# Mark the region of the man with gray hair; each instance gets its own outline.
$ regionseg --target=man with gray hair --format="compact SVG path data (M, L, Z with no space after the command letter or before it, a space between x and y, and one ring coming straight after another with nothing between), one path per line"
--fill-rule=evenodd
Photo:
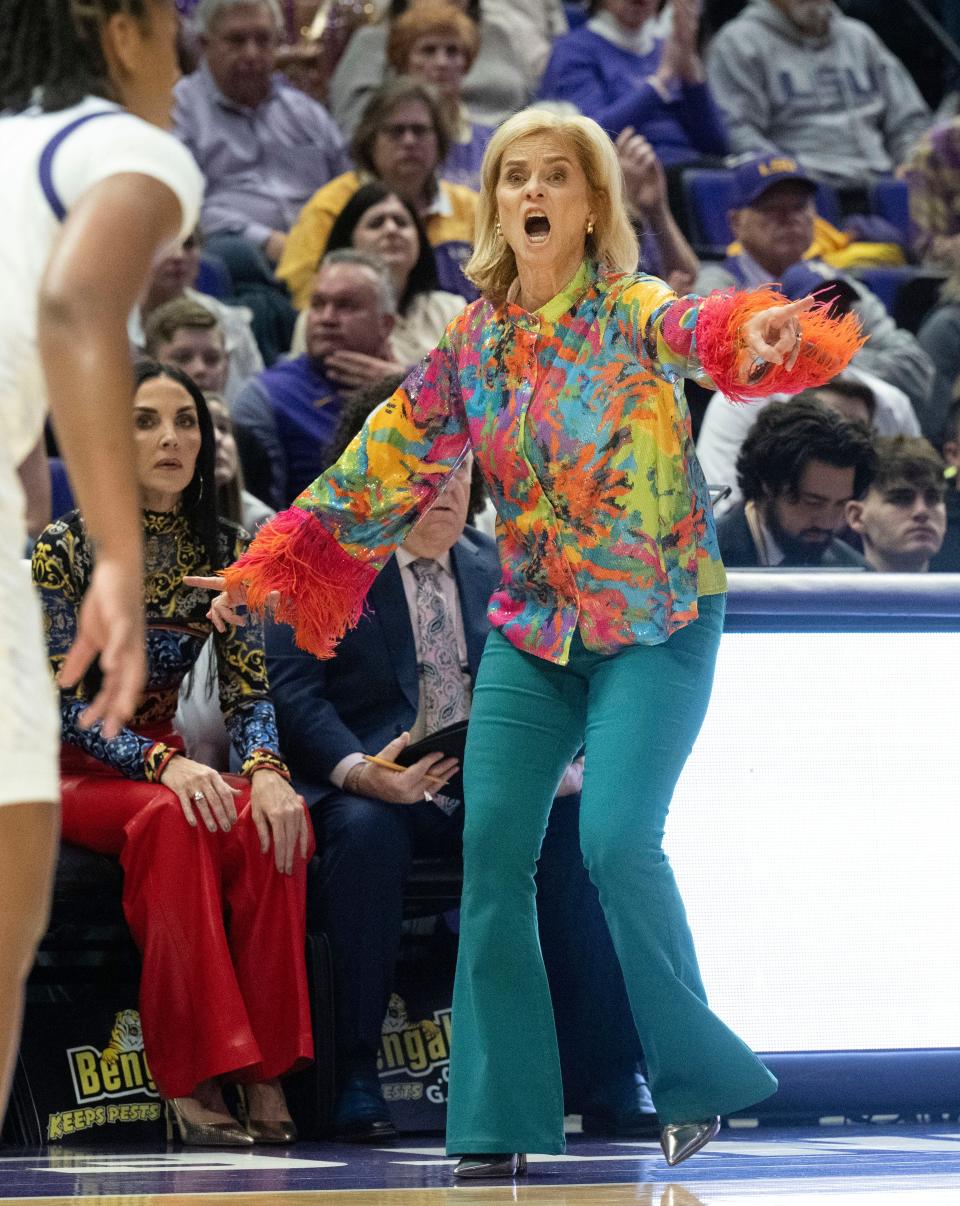
M273 268L282 254L288 232L305 202L325 183L348 170L350 164L342 136L325 108L274 71L276 45L283 24L278 0L202 0L192 17L204 55L198 69L175 86L174 130L192 153L206 177L206 193L199 224L208 251L226 262L234 288L227 301L250 308L254 335L265 363L270 365L289 348L297 316L284 285L275 278Z
M207 241L222 236L240 236L261 249L272 264L280 258L287 232L304 204L317 189L350 167L342 135L324 107L274 72L275 52L283 20L277 0L202 0L194 14L204 58L196 71L176 84L175 131L191 151L208 180L200 226Z
M248 383L235 402L232 415L237 426L270 465L271 492L265 501L279 509L288 505L326 467L325 450L335 427L345 393L404 369L394 358L389 338L395 322L396 300L389 271L380 260L351 248L331 252L321 264L314 278L306 323L306 354L276 363Z

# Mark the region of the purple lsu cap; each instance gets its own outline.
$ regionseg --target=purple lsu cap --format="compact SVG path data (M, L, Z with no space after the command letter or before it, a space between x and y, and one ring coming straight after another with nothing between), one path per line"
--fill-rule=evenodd
M730 207L734 209L752 205L770 188L784 181L795 181L809 187L811 193L816 191L817 183L804 173L794 158L780 154L757 157L737 166L734 171Z

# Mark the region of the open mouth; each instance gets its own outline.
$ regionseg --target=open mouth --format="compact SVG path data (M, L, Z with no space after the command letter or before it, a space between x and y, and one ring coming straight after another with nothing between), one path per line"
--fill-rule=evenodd
M530 241L536 243L543 242L548 238L550 231L550 222L546 215L538 211L534 211L527 214L524 223L524 231Z

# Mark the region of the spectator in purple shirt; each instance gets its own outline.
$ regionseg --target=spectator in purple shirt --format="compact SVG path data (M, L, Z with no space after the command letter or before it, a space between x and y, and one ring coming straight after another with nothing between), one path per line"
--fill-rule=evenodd
M396 322L397 303L389 268L379 259L352 248L330 252L314 277L306 323L306 354L274 364L247 384L230 410L238 430L248 439L246 456L253 449L271 464L271 482L265 501L279 510L285 507L328 466L324 454L337 422L344 394L375 379L405 371L395 357L389 338Z
M288 84L273 67L282 18L276 0L202 0L196 14L205 57L197 71L177 84L174 120L177 133L191 150L208 180L201 224L206 237L223 234L241 235L263 248L272 263L278 261L287 231L307 199L323 184L349 167L344 140L323 106Z
M208 248L226 261L238 290L236 299L255 311L254 329L267 364L288 348L295 315L273 278L272 268L282 253L287 233L303 205L318 188L350 167L342 135L325 109L274 71L275 52L283 21L277 0L202 0L193 15L205 57L196 72L177 83L174 121L177 134L192 152L208 182L200 223Z
M725 154L729 148L723 122L708 89L698 49L699 0L674 0L669 29L660 29L656 18L657 0L591 0L589 22L556 41L540 87L540 98L571 102L615 137L629 125L648 140L666 169Z

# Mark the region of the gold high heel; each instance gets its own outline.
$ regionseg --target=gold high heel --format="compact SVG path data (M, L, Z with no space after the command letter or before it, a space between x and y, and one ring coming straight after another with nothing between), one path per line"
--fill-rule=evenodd
M454 1176L464 1178L512 1178L525 1175L527 1171L527 1157L525 1153L497 1153L495 1154L479 1154L462 1156L454 1170Z
M172 1144L175 1124L182 1144L186 1146L217 1146L248 1147L253 1145L254 1141L250 1134L236 1121L217 1123L198 1123L190 1121L184 1114L181 1103L182 1099L173 1098L164 1100L167 1142Z
M271 1121L251 1119L244 1085L236 1085L238 1100L238 1111L242 1125L254 1143L288 1145L298 1141L298 1131L293 1121Z
M662 1150L668 1165L675 1166L699 1151L720 1132L720 1117L716 1116L699 1122L666 1124L661 1130L660 1142Z

